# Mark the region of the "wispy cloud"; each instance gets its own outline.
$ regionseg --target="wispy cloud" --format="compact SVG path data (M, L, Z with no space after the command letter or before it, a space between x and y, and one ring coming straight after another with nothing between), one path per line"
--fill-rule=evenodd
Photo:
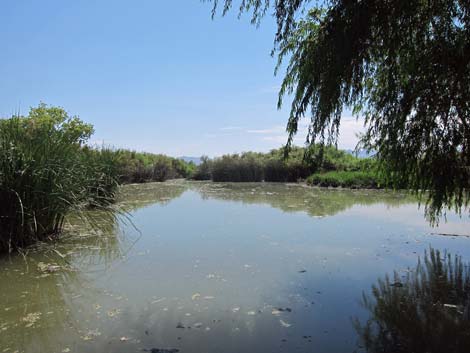
M264 134L262 135L268 134L272 134L281 133L285 132L285 127L283 126L278 125L273 127L265 129L251 129L246 131L247 133L254 134Z
M279 143L285 143L287 139L288 138L284 135L274 135L272 136L264 136L262 139L262 140L267 141L271 141Z
M237 131L242 130L245 128L238 126L227 126L219 128L220 131Z
M364 119L350 116L343 116L341 120L338 143L338 147L342 149L354 149L359 139L358 135L364 132ZM262 129L256 129L246 130L247 133L260 135L261 140L278 144L286 143L288 134L287 133L284 126L277 125ZM303 145L305 142L305 138L308 130L309 122L307 118L299 122L298 131L294 139L294 144L299 145Z
M341 122L340 126L340 130L338 143L338 147L344 149L354 149L359 141L358 135L365 132L364 123L364 119L361 118L357 119L354 117L344 117Z

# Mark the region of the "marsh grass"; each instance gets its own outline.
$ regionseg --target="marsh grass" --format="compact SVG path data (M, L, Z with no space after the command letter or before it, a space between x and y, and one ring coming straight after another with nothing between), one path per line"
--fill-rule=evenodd
M90 150L83 146L93 132L92 126L84 123L76 117L70 117L63 109L42 105L32 109L27 117L17 116L0 121L0 252L8 251L56 236L63 230L66 215L73 211L80 213L90 206L111 213L115 193L118 185L113 153L105 149L99 150Z
M193 174L193 180L212 180L216 182L295 182L306 179L314 173L322 173L323 176L315 175L310 180L316 184L322 183L322 186L367 187L380 187L376 172L376 160L371 158L364 159L358 158L344 151L339 150L332 146L312 146L308 148L292 147L286 159L284 148L274 149L267 153L246 152L239 154L224 155L213 159L203 158L201 163Z
M120 149L113 151L117 162L116 164L119 176L119 181L124 184L150 182L154 181L161 182L171 179L184 178L189 178L197 167L192 163L188 163L182 160L159 154L138 152Z
M333 187L356 188L369 188L373 189L382 188L386 186L377 173L370 171L332 171L324 173L316 173L307 178L307 184L325 187Z

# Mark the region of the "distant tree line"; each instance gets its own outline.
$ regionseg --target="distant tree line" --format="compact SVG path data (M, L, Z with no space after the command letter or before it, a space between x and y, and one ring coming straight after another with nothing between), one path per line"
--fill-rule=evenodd
M284 158L284 152L282 148L273 150L268 153L247 152L239 154L224 155L214 159L203 157L200 164L195 171L192 178L196 180L211 180L217 182L296 182L300 180L309 180L311 184L325 186L354 186L354 180L351 180L351 176L360 178L362 187L381 187L376 169L376 161L372 158L362 159L344 151L331 147L312 146L308 148L293 147L288 158ZM325 175L329 172L335 172L334 176L340 179L346 175L350 175L348 185L332 179L317 181L312 175L316 176ZM363 183L364 175L371 180L367 183Z
M160 154L155 154L143 152L138 152L120 149L113 151L116 158L116 164L118 172L118 179L120 183L139 183L155 181L162 182L169 179L184 178L190 178L196 168L195 164L191 162L185 162L184 160L171 157Z

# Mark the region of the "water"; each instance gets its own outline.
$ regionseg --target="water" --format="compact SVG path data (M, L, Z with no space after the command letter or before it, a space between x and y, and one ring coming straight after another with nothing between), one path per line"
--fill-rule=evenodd
M130 185L123 188L120 203L128 212L129 218L123 222L103 222L98 213L94 215L101 227L95 230L72 219L66 236L59 243L42 245L28 250L28 254L0 257L0 352L152 352L243 352L362 352L364 348L353 321L365 322L371 314L360 304L363 293L368 294L378 279L397 271L398 277L406 276L430 247L457 255L470 262L470 238L437 235L433 233L468 234L469 221L448 213L447 222L438 228L430 228L415 200L408 196L380 191L349 191L313 189L299 185L264 184L216 184L178 181L161 184Z

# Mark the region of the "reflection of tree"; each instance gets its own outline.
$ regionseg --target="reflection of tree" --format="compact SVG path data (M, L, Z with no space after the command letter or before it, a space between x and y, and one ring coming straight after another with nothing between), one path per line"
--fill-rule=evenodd
M2 290L0 294L0 299L2 303L2 313L0 319L0 325L6 330L1 334L2 349L13 351L17 350L29 352L37 351L46 352L54 352L58 350L57 336L61 337L66 332L73 332L76 325L70 310L70 303L87 285L86 279L78 272L73 270L59 255L51 253L46 254L31 253L23 259L20 255L13 256L9 259L4 259L0 264L3 269L0 278L2 285ZM48 265L54 264L53 271L46 270ZM73 303L76 309L78 303ZM45 264L42 270L41 264Z
M69 217L64 236L54 243L39 243L27 249L24 256L17 254L7 257L0 258L0 267L4 269L0 274L1 291L0 300L7 310L0 318L0 325L7 328L2 334L2 348L9 348L13 351L18 348L23 348L27 351L53 352L63 350L60 344L61 338L76 337L83 329L83 324L77 320L77 313L86 311L81 304L82 297L90 297L90 292L96 294L96 289L91 286L87 276L104 270L121 257L128 247L129 239L119 236L119 225L117 218L96 210L89 210L85 218L79 215Z
M124 211L130 212L139 208L158 203L162 204L166 204L173 199L180 197L189 187L189 183L178 181L172 181L161 183L132 184L123 186L120 190L118 201L119 206L122 207Z
M238 201L249 204L267 204L273 207L283 210L285 212L297 212L302 211L307 213L312 216L320 216L333 215L356 205L369 205L378 203L382 203L388 206L398 206L407 203L416 202L413 198L404 194L373 190L348 190L322 189L293 184L257 183L201 183L192 187L199 189L198 190L204 198L208 198Z
M470 345L470 266L463 264L460 256L452 256L444 252L442 257L439 251L431 249L418 264L415 270L409 273L405 280L401 280L398 274L394 274L393 281L387 276L372 287L372 296L363 295L363 304L370 314L369 320L364 326L356 318L355 325L362 342L368 352L401 353L399 352L431 353L468 352Z
M205 199L213 199L242 202L249 204L267 204L272 207L280 209L286 212L306 212L312 216L320 216L333 215L356 205L367 205L382 203L388 206L397 206L408 203L417 202L414 198L406 194L372 190L349 190L321 189L309 187L298 184L270 183L224 183L204 182L170 181L171 182L126 185L121 188L118 204L123 210L128 212L154 204L166 204L172 200L179 197L187 190L197 191Z

